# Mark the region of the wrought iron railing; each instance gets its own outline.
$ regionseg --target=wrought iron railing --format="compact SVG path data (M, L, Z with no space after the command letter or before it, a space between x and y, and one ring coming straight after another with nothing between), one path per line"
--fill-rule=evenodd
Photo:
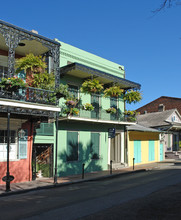
M114 114L107 113L105 109L103 109L100 107L97 109L92 110L94 111L87 111L81 108L83 107L79 106L75 107L79 110L78 114L75 114L71 113L71 109L70 112L67 112L67 108L66 106L62 106L60 115L63 117L68 116L72 116L82 118L93 119L109 121L125 121L126 119L123 113L119 110Z
M53 91L46 90L30 87L23 88L17 89L13 91L6 90L5 88L0 87L0 98L15 100L17 100L27 102L43 104L50 105L56 105L56 98Z

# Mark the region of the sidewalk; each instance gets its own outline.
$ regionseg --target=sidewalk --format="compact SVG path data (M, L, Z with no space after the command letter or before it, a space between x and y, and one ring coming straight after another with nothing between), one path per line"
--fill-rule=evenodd
M148 170L156 169L160 169L172 166L175 164L175 161L171 160L167 161L166 161L155 163L139 165L135 166L135 168L133 171L133 167L127 167L117 170L113 170L111 176L109 170L105 171L101 171L89 173L85 173L84 178L85 179L82 179L82 175L77 175L65 177L61 177L57 179L58 184L56 184L56 187L61 186L88 181L98 180L106 178L110 178L125 174L130 174L136 172L140 172ZM11 192L6 193L5 190L5 185L0 185L0 196L11 195L13 194L27 192L33 190L50 188L55 187L53 178L38 178L34 181L32 181L20 183L12 183L11 186Z

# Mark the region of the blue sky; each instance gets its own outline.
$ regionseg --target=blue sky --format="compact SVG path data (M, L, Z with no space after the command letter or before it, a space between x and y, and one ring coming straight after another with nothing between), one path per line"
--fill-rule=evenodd
M179 6L164 10L156 14L152 13L152 10L157 9L163 0L68 0L56 0L48 1L36 0L27 1L17 0L1 1L1 19L28 30L36 29L42 35L52 39L57 38L62 41L105 58L125 66L126 74L127 79L140 83L142 86L143 99L140 103L127 107L127 109L135 109L161 96L180 97L181 49L181 6Z

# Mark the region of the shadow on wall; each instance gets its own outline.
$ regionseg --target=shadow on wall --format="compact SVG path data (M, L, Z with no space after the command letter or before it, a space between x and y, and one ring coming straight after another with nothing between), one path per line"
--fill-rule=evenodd
M66 176L70 175L81 174L82 172L82 164L85 164L84 168L84 172L87 173L95 171L101 171L102 169L101 162L102 164L102 158L94 151L92 142L90 142L85 146L83 146L83 144L79 142L79 145L77 142L69 141L70 151L68 152L64 151L61 153L59 155L60 164L58 168L59 172L59 176Z

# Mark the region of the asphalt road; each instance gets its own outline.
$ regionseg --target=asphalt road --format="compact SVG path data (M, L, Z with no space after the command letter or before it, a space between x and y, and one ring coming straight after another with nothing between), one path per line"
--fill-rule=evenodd
M126 175L106 180L86 182L67 186L44 190L36 191L24 194L9 196L0 198L0 219L4 220L9 219L15 220L18 219L54 219L52 220L60 219L64 220L69 219L168 219L165 217L169 216L169 219L180 219L168 210L175 210L181 206L181 170L177 168L178 169L156 170ZM161 209L156 207L165 208L165 212L160 211ZM173 209L170 208L174 205Z

